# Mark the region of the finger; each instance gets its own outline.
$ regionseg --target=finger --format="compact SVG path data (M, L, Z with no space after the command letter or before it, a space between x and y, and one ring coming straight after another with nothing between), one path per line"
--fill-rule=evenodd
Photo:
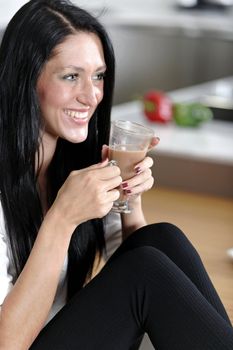
M140 174L148 168L151 168L153 165L153 159L151 157L147 156L148 157L145 157L143 161L142 161L136 165L135 164L134 171L135 169L135 174Z
M116 189L112 189L114 190L108 191L108 194L110 201L114 202L115 201L118 199L119 199L120 195L120 191Z
M102 147L101 156L103 161L104 160L108 158L108 153L109 147L108 146L104 144Z
M79 173L82 172L90 170L92 170L104 168L108 165L108 159L103 160L102 162L95 164L92 165L86 168L84 168L80 170L78 170ZM76 172L75 170L74 172Z
M142 193L147 191L151 189L154 183L154 178L152 177L151 177L144 182L138 185L132 188L129 189L131 190L127 190L127 195L130 196L142 194Z
M93 165L88 168L93 169L105 168L108 164L108 160L107 158L103 160L99 163Z
M134 176L134 177L128 180L123 182L121 185L121 186L124 190L131 189L145 182L152 177L152 172L150 168L147 169L139 174Z
M108 203L112 203L117 200L120 196L120 191L117 189L112 189L108 191L105 191L105 202Z
M86 168L76 171L72 172L75 174L78 173L91 171L95 171L96 173L92 175L99 177L98 178L102 180L108 179L119 175L120 175L120 171L119 167L114 165L112 166L108 166L109 162L108 159L106 159L100 163L92 165Z
M107 180L120 176L120 174L121 172L119 167L115 165L111 165L113 166L106 166L103 168L98 170L98 176L100 180Z
M105 204L103 204L104 206L104 215L103 213L98 217L102 217L106 215L112 209L113 205L114 202L119 199L120 195L120 194L119 190L115 189L112 190L107 192L105 192L105 201L104 199Z
M134 177L136 178L132 179L133 183L133 184L132 188L133 187L137 186L147 181L152 177L152 172L150 168L148 168L145 170L140 174Z
M159 144L160 140L160 138L156 136L154 138L153 136L151 143L148 148L148 152L150 150Z
M121 176L117 176L108 180L105 180L105 184L104 189L105 191L109 191L113 189L115 189L121 185L122 181L122 180Z

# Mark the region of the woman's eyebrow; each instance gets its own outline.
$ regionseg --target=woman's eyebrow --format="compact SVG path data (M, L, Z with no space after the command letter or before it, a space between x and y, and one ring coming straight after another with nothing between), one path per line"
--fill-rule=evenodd
M103 71L107 69L107 66L105 65L98 67L96 71Z
M63 69L72 69L78 72L82 71L81 72L85 71L86 70L82 67L77 66L73 65L68 65L70 66L63 67ZM107 69L106 65L101 65L103 66L99 66L95 71L97 72L98 71L102 71Z

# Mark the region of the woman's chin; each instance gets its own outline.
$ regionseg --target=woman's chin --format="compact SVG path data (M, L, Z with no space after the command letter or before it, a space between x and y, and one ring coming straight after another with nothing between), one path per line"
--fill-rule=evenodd
M79 143L83 142L87 139L88 133L88 128L81 128L80 130L76 130L70 133L68 134L70 135L64 135L66 140L72 143Z

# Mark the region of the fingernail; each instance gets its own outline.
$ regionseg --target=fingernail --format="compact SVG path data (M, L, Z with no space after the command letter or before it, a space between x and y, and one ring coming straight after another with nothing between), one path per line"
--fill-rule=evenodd
M138 175L141 171L141 168L139 166L135 168L136 175L137 173Z
M124 183L122 183L122 188L124 188L128 187L128 183L126 182Z
M160 141L160 138L158 137L155 138L159 141Z
M133 192L129 189L127 190L125 190L127 194L131 194Z

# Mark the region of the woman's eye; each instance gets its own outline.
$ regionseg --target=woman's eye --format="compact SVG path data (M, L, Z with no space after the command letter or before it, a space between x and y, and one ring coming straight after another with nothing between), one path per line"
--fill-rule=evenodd
M68 74L64 76L63 79L71 81L73 81L77 80L78 76L78 74Z
M102 73L97 73L97 74L93 76L93 80L97 80L98 81L103 80L105 76L105 72L100 72Z

